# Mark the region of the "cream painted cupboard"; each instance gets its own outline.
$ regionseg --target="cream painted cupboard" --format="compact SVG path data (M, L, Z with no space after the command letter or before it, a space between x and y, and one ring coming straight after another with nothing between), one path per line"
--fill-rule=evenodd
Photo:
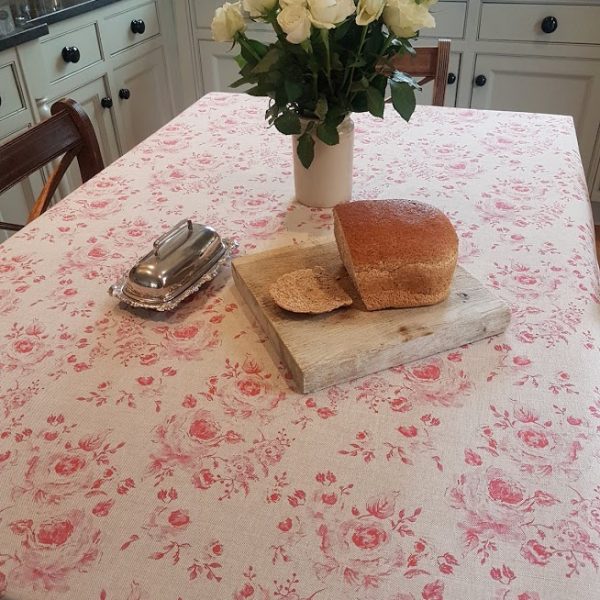
M18 58L15 49L10 49L0 53L0 145L30 127L34 121L33 115L25 93L23 78L18 62ZM41 173L36 173L4 194L0 196L0 220L11 222L25 222L28 214L43 186L44 181ZM8 232L0 231L0 243L8 237Z
M105 164L109 163L154 132L184 108L181 90L172 0L122 0L99 9L50 25L47 35L0 53L0 142L49 116L52 102L64 97L70 97L82 104L94 126ZM40 173L25 183L0 196L0 216L22 223L43 182L44 173ZM80 184L79 170L72 165L59 189L59 196L63 196ZM1 231L0 242L7 236Z
M544 2L530 2L526 0L441 0L433 9L437 24L435 29L423 31L417 45L433 45L440 36L453 40L446 100L446 105L487 109L565 114L573 116L578 136L582 159L592 200L600 202L600 0L552 0ZM237 78L237 66L230 45L211 42L210 25L215 8L222 4L221 0L183 0L175 5L186 103L210 91L230 91L227 86ZM272 40L272 33L263 25L249 23L249 29L259 39ZM418 101L427 104L431 99L431 88L426 86Z

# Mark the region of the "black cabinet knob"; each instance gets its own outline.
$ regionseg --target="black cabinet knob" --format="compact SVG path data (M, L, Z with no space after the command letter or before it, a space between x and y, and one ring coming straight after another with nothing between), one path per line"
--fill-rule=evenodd
M132 19L130 26L132 33L137 34L143 34L145 31L146 27L144 21L141 19L134 19L133 21Z
M449 73L448 76L447 83L450 85L454 84L456 82L457 78L455 74L453 73Z
M119 90L119 98L123 100L127 100L130 98L131 94L130 90L126 88L123 88Z
M552 16L548 16L543 19L541 24L541 28L544 33L548 34L552 33L556 31L558 27L558 21L556 17Z
M105 97L101 99L101 105L103 108L108 109L112 108L113 104L113 102L112 98L108 97Z
M62 49L62 56L63 60L67 63L75 63L79 62L81 56L80 52L78 48L74 46L67 46Z
M486 85L487 81L487 79L485 75L478 75L475 79L475 85L479 87L482 87Z

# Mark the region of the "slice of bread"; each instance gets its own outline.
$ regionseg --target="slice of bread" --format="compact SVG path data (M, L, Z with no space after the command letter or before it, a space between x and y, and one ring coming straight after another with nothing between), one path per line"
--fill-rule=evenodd
M269 291L276 304L286 310L297 313L317 314L329 312L341 307L351 305L352 300L332 275L327 272L323 267L316 267L312 269L302 269L284 274L274 283L270 287Z

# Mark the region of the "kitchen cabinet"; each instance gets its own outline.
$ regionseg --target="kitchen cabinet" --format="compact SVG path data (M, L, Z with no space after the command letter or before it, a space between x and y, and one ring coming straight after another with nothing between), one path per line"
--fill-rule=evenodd
M572 115L578 136L583 165L586 170L590 167L594 147L598 131L600 99L600 60L582 60L578 58L552 57L531 57L481 54L476 56L474 82L471 104L472 108Z
M23 78L19 68L17 54L13 49L0 53L0 146L15 136L23 132L34 123L33 116L25 92ZM44 181L42 173L34 173L18 185L0 195L0 220L17 223L25 223L30 210L43 187ZM8 238L11 232L0 230L0 242Z
M170 100L168 90L164 83L167 79L167 69L163 49L159 47L135 59L116 68L113 73L114 87L114 102L117 108L117 114L122 151L126 152L162 126L175 115Z
M50 25L48 34L0 53L0 141L48 117L53 101L69 96L82 104L95 129L105 166L136 145L162 126L184 108L173 8L171 0L121 0L100 8ZM43 182L43 173L0 197L0 212L9 220L8 205L15 221L23 221ZM68 169L54 200L58 200L80 185L79 171L75 164ZM6 237L0 232L0 241Z
M56 100L65 96L76 100L84 109L91 121L97 137L102 155L104 164L108 165L119 156L116 131L112 113L109 106L112 100L109 93L109 88L105 77L101 77L48 101L47 111ZM69 168L62 182L60 190L63 195L81 185L80 173L76 161ZM46 110L46 107L37 106L42 110Z

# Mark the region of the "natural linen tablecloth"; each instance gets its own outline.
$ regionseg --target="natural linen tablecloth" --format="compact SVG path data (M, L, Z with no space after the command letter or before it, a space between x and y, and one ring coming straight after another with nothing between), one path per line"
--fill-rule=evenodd
M572 121L569 117L419 107L409 126L391 112L385 121L357 115L355 198L409 198L430 202L446 211L460 233L460 263L512 306L512 321L506 334L307 396L293 393L235 289L228 270L171 315L129 310L107 295L107 288L165 230L187 216L240 239L242 253L331 236L332 213L292 203L291 142L264 124L265 100L212 93L0 247L0 588L10 600L50 599L105 600L181 599L320 600L592 600L600 598L600 298L589 203Z

